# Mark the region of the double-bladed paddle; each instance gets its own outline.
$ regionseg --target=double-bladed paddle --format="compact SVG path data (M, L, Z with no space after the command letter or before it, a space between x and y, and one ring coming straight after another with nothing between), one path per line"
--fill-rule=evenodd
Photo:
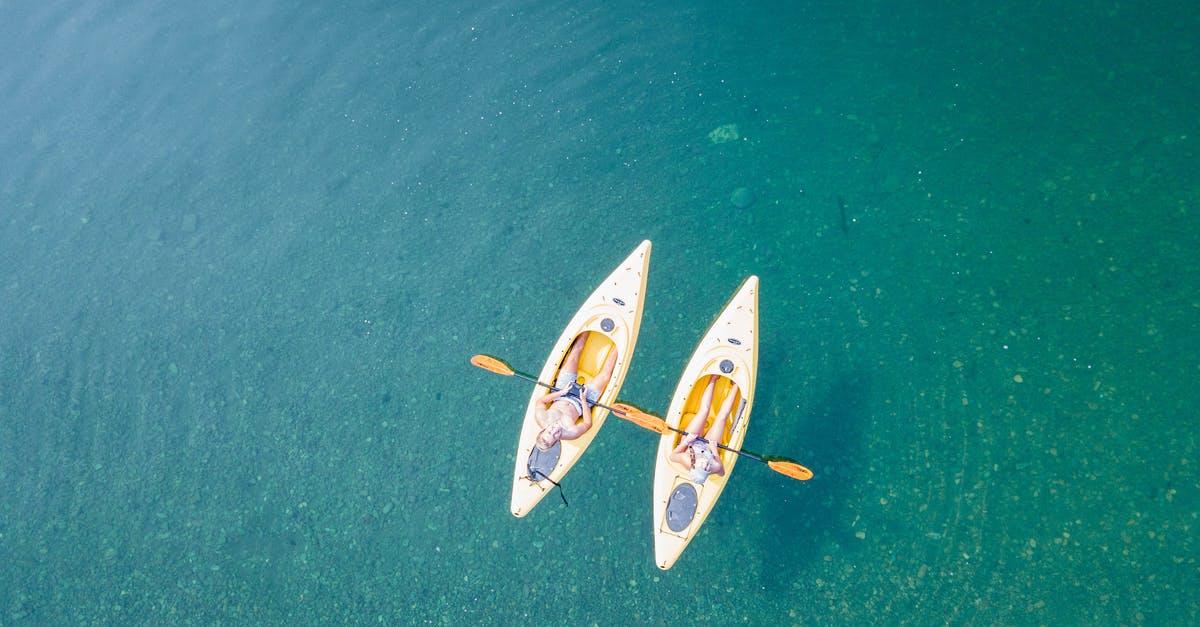
M613 407L598 403L590 403L608 410L621 418L662 435L672 431L684 435L689 433L670 426L661 418L642 411L631 405L624 403L615 403ZM744 450L731 448L719 443L708 442L724 450L762 462L776 472L798 480L807 480L813 477L812 471L797 462L785 458L773 456L769 458ZM514 376L547 388L551 390L558 390L554 386L541 382L532 376L515 370L500 359L486 355L479 354L472 357L470 361L473 365L504 376ZM709 442L705 438L699 437L698 440Z

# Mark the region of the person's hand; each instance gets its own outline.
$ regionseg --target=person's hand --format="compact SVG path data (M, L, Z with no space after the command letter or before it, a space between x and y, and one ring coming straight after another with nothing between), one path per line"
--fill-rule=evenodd
M697 439L699 435L692 433L688 433L684 439L684 443L689 445Z

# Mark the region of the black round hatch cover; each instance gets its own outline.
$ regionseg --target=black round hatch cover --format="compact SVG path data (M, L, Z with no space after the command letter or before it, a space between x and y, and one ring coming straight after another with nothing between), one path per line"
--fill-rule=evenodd
M670 495L666 510L666 523L669 529L677 533L687 528L694 517L698 501L696 489L691 483L681 482Z

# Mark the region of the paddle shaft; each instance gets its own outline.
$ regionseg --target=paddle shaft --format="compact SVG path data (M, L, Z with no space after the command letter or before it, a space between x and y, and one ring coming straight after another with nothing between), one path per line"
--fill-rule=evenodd
M560 388L554 386L543 382L534 377L515 370L512 371L514 376L544 387L552 391L559 391ZM588 405L599 407L622 416L625 414L619 410L601 403L588 401Z
M737 449L718 443L714 443L701 436L696 439L709 444L714 444L721 449L740 455L743 455L760 462L767 463L767 460L756 454L745 450ZM557 391L560 389L543 382L534 377L518 371L512 370L514 376L547 388L553 391ZM592 405L600 407L620 416L626 416L626 413L612 407L599 403L588 403ZM691 435L687 432L676 428L669 425L665 425L668 429L682 435Z
M715 443L701 436L697 436L696 440L710 444L714 444L719 448L739 455L743 455L760 462L767 463L767 460L756 454L742 449L735 449L719 443ZM689 435L691 433L666 425L668 429L682 435Z
M668 425L663 419L640 411L633 407L618 403L621 408L613 407L599 403L591 403L592 406L598 406L611 412L624 419L661 434L671 431L684 435L693 435ZM738 455L745 456L765 464L774 471L799 480L807 480L812 478L812 472L794 461L783 459L769 460L752 452L728 447L717 443L717 447ZM527 374L516 371L503 361L487 355L475 355L470 360L473 365L504 376L514 376L547 388L558 392L558 388L542 382ZM697 434L696 439L706 443L713 443Z

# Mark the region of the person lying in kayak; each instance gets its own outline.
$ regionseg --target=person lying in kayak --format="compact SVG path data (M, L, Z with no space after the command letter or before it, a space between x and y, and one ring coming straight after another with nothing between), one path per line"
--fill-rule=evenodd
M558 390L542 397L535 408L535 417L542 430L537 434L536 445L541 451L549 450L560 440L572 440L578 438L588 431L592 425L591 405L597 401L610 380L617 358L616 349L610 352L600 372L583 386L577 383L578 365L589 331L581 334L575 339L561 368L554 385Z
M703 437L707 442L698 439L711 409L715 383L719 375L711 375L705 389L697 412L685 430L687 434L669 456L674 461L689 469L689 480L702 485L709 475L725 476L725 468L720 458L717 445L723 437L738 391L736 383L732 384L711 426Z

